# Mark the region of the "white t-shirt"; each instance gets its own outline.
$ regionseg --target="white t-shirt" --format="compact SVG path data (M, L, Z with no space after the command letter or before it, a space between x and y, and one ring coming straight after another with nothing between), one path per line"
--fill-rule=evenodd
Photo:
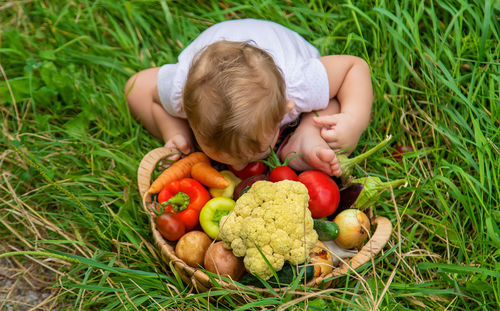
M273 58L276 64L281 70L285 78L287 99L294 100L296 104L294 109L284 117L280 124L284 125L293 121L302 113L326 108L329 101L329 85L326 70L323 65L318 59L320 55L318 50L298 34L281 25L267 21L251 19L241 19L222 22L212 26L204 31L190 44L182 51L178 58L178 63L162 65L158 74L158 91L161 102L166 111L173 116L187 118L181 105L183 87L186 81L188 72L194 56L201 49L210 44L221 40L247 42L267 51Z

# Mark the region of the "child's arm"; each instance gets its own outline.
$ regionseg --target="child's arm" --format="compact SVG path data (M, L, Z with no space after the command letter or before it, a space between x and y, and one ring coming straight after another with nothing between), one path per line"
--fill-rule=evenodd
M136 74L129 79L125 87L125 93L131 114L153 135L164 140L166 147L175 148L186 154L193 151L192 140L192 135L187 120L171 116L162 106L159 98L157 84L157 78L159 67L144 70Z
M370 71L369 67L363 59L353 56L345 55L332 55L319 58L325 67L327 72L330 90L330 98L336 97L340 105L340 113L312 118L315 123L324 127L321 130L321 135L332 149L338 150L349 149L352 151L356 145L361 135L368 125L370 117L373 98L373 94Z

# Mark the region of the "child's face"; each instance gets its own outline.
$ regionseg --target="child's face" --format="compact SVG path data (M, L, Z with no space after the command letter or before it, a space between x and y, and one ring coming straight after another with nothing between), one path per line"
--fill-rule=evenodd
M208 157L214 160L224 164L231 165L234 169L239 170L243 169L248 163L264 159L271 153L269 147L274 148L279 136L280 129L278 128L273 134L269 136L263 144L263 146L267 146L266 151L262 152L255 153L255 155L247 162L242 162L238 159L230 156L230 155L223 153L219 153L215 152L206 146L205 146L200 143L201 148ZM250 149L248 153L253 153Z

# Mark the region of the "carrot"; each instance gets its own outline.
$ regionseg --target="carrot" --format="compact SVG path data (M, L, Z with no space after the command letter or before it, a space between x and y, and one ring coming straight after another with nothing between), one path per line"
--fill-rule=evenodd
M149 194L154 194L160 192L162 188L170 182L174 180L190 177L191 171L192 166L198 163L205 163L210 164L210 160L208 158L204 153L200 152L194 152L183 158L179 160L163 171L151 185L148 191Z
M192 166L191 171L191 176L202 184L208 187L213 188L225 188L229 186L229 182L225 179L223 175L214 168L212 167L210 163L203 162L199 162Z

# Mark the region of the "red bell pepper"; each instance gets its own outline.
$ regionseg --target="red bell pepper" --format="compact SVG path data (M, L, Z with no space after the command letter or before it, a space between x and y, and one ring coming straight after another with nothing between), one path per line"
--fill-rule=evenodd
M199 223L199 215L202 208L211 197L207 189L199 182L191 178L183 178L185 179L175 180L169 183L162 189L158 195L158 201L160 204L160 208L166 207L165 212L170 212L175 213L184 224L187 231L194 229Z
M297 179L304 184L308 190L310 198L309 203L309 208L313 218L319 218L326 217L334 213L338 206L340 199L340 194L338 186L333 179L323 172L316 170L311 170L300 173Z

